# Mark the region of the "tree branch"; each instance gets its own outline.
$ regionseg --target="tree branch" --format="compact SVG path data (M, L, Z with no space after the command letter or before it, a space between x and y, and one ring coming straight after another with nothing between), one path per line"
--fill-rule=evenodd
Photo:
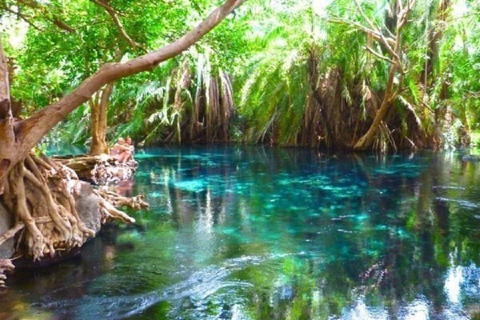
M107 3L105 2L107 1L95 0L89 0L99 6L103 7L108 13L112 12L116 15L119 16L124 16L124 14L117 11Z
M111 17L121 35L129 44L133 49L137 49L138 46L146 51L142 46L134 41L128 34L123 26L123 25L118 17L119 13L109 5L106 1L98 0L90 0L90 1L103 8L104 8Z
M396 58L398 58L398 57L395 52L392 48L380 29L369 19L358 2L359 1L355 0L354 1L358 8L360 13L370 26L370 27L378 33L380 37L380 42L384 44L384 45L391 54ZM394 41L396 42L396 40L394 37Z
M408 21L408 17L414 5L415 0L407 0L405 8L403 5L402 0L397 1L400 8L400 13L397 14L394 48L389 47L387 42L383 36L383 33L380 33L382 40L392 57L391 64L384 97L381 105L375 116L375 117L367 132L355 143L354 150L365 150L370 147L381 124L384 118L387 114L393 101L400 95L403 90L403 85L405 74L404 66L400 57L403 51L401 46L402 44L402 30ZM398 70L400 70L400 76L396 90L394 88L395 77ZM366 49L375 54L376 56L384 59L387 58L377 54L368 48Z
M6 6L2 6L2 10L3 9L8 12L15 15L20 18L35 29L39 31L43 31L38 27L34 24L34 23L30 21L31 20L19 11L15 11Z
M70 33L75 33L75 30L65 22L59 17L53 14L49 11L47 7L39 3L34 0L18 0L18 4L23 4L31 8L40 12L45 18L46 19L54 24L61 29L66 31Z
M362 16L367 22L372 29L378 31L379 29L367 16L358 2L358 0L354 0L354 1L356 5L359 10L359 11Z
M176 41L158 50L146 54L126 62L107 64L102 67L93 75L88 78L79 86L70 93L57 102L50 105L39 111L31 117L17 123L16 127L18 146L7 169L11 168L22 159L27 156L33 146L35 146L51 129L71 112L84 103L96 92L106 84L141 72L152 70L162 62L176 56L189 48L202 38L206 34L214 28L239 6L243 4L246 0L227 0L219 7L212 12L203 22ZM0 170L0 181L5 175L5 171Z
M372 36L374 39L383 44L382 36L383 36L380 32L371 29L357 22L343 19L335 18L327 20L330 22L340 24L347 24L353 26L357 28L361 31ZM389 37L388 38L384 38L387 43L391 46L391 45L395 45L396 41L396 40Z
M371 53L377 57L386 61L393 64L394 63L395 63L394 61L387 57L382 55L371 48L372 47L365 46L364 48Z

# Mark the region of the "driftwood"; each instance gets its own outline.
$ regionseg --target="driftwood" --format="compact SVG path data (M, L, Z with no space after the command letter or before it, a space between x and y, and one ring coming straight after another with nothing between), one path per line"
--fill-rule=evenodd
M132 178L138 165L137 161L130 161L125 164L119 163L115 158L108 155L84 155L80 156L55 157L54 160L59 162L75 171L80 179L99 185L104 185L110 183L115 183Z

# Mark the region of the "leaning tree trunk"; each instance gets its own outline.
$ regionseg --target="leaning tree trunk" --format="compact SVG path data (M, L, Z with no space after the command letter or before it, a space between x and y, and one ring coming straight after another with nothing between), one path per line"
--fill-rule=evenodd
M108 154L109 150L106 139L107 127L107 114L109 102L114 87L113 83L109 83L101 92L100 97L100 101L96 101L93 99L90 100L91 112L91 129L92 139L90 153L92 155Z
M160 63L178 55L193 45L222 21L246 0L226 0L223 4L212 12L203 22L176 41L160 49L127 61L107 64L101 68L70 93L54 103L42 109L32 116L24 120L17 120L13 118L11 110L6 60L0 43L0 171L0 195L4 187L1 186L9 172L13 169L16 164L24 160L29 154L31 150L50 130L70 113L88 100L99 90L104 86L117 80L145 71L151 71Z
M357 141L354 147L355 150L365 150L371 146L382 122L386 116L394 99L394 93L393 89L395 76L398 66L396 63L393 63L390 68L385 94L381 106L377 112L373 122L366 133Z
M355 1L360 12L369 27L360 25L360 30L372 37L382 45L388 53L388 56L385 56L371 48L367 46L366 49L375 56L390 63L390 68L385 93L380 107L376 114L372 123L368 130L354 145L354 150L361 151L366 150L371 147L374 140L378 132L394 101L401 92L405 73L403 63L402 30L408 22L408 18L416 0L407 0L405 4L402 3L403 0L397 0L395 3L395 12L396 17L394 29L395 29L395 35L387 28L386 33L367 17L363 11L359 3ZM399 74L398 84L395 91L394 88L397 74Z
M128 61L105 65L69 94L58 101L42 109L28 119L20 120L14 118L12 112L7 61L0 38L0 191L1 201L15 217L15 226L0 237L0 244L17 235L17 243L23 244L22 251L36 260L48 255L53 255L60 250L69 250L82 245L89 236L93 236L94 232L85 226L79 217L73 196L77 178L74 171L45 157L39 157L31 153L32 148L57 124L71 112L90 99L92 95L106 85L120 79L140 72L152 70L160 63L182 53L220 23L226 17L246 0L226 0L226 2L215 10L198 26L173 43L163 48ZM132 218L116 209L114 205L132 204L131 200L125 201L120 197L106 192L96 191L99 200L103 220L118 218L127 222L134 222ZM12 269L13 265L7 260L0 260L0 286L3 285L4 271ZM137 207L147 206L140 197L133 201Z

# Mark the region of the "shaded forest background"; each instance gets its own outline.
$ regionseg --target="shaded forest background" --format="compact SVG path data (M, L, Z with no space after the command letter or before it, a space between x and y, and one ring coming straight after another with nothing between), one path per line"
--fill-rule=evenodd
M480 2L464 0L434 0L413 2L404 27L398 28L403 3L396 1L351 0L327 1L264 1L250 0L191 49L151 71L112 83L71 114L46 139L47 143L90 144L92 128L99 106L106 108L108 117L107 141L113 141L120 136L130 136L139 144L199 142L238 142L340 149L351 149L370 128L384 101L390 104L375 133L370 148L383 151L400 149L441 148L475 145L479 144L480 70ZM16 7L16 1L2 0L0 6L3 11L0 25L10 66L13 104L16 117L25 117L64 96L105 63L126 60L171 42L193 27L218 2L209 0L189 1L119 1L86 0L65 2L60 0L42 1L22 0L22 5ZM386 45L393 39L399 42L398 51L392 52ZM391 75L393 64L400 66ZM389 82L394 90L390 99Z

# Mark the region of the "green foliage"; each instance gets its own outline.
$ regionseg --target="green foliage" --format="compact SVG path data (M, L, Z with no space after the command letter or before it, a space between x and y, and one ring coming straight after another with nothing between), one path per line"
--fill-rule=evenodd
M109 139L126 134L146 143L233 139L237 141L273 143L283 145L317 144L306 142L305 137L346 145L368 128L385 90L390 64L365 50L366 45L383 56L389 56L384 47L359 29L357 25L370 26L358 9L354 1L268 1L250 0L190 50L150 72L125 79L116 83L109 107ZM12 95L22 106L23 116L27 116L58 99L73 89L105 63L131 58L169 43L196 25L219 2L211 0L143 2L113 0L108 3L116 12L125 32L138 46L132 47L105 9L88 0L39 2L44 9L20 6L12 0L5 0L0 6L14 11L20 9L26 19L8 12L2 14L5 47L13 68ZM443 139L458 134L446 132L453 127L461 131L479 130L480 82L477 75L480 70L480 2L476 0L430 0L416 3L402 35L405 70L404 79L396 79L396 83L403 87L387 126L393 140L406 145L411 141L432 140L439 132L444 132ZM83 106L71 114L49 138L75 144L83 144L89 139L89 106ZM393 29L395 1L358 1L366 16L385 33ZM221 109L222 95L233 98L238 111L223 118ZM312 102L314 89L322 93L322 105ZM75 31L70 33L53 22L55 17ZM217 81L219 89L216 100L210 98ZM453 126L454 119L445 119L448 113L460 121ZM309 65L313 58L315 66Z

